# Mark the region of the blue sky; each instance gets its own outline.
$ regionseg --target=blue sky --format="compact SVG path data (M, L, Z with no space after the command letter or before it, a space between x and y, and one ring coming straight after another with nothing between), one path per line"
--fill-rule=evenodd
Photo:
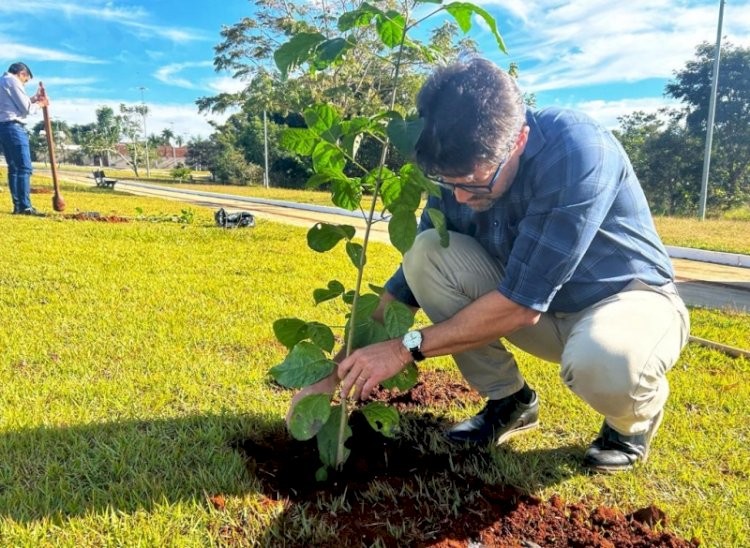
M148 121L149 134L168 128L185 137L210 134L206 116L197 114L194 99L224 91L236 91L242 84L212 70L213 48L220 40L220 28L253 14L253 4L245 0L0 0L0 68L5 69L12 61L21 60L30 65L35 77L26 90L33 94L38 80L44 81L52 101L50 111L53 117L73 123L92 123L96 107L106 104L116 109L120 103L134 104L144 99L151 109ZM511 60L520 64L522 89L536 93L539 106L558 105L582 109L609 127L616 127L616 117L639 109L651 111L670 103L662 96L665 83L693 56L695 46L702 41L715 42L719 1L635 0L617 3L610 0L492 0L478 2L495 17L511 56L498 53L487 30L477 23L470 33L487 56L506 68ZM724 36L736 45L750 46L750 0L730 0L725 7Z

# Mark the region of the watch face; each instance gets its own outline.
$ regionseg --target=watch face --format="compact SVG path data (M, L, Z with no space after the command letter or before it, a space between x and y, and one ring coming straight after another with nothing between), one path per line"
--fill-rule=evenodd
M417 348L421 345L422 339L421 333L418 331L410 331L405 334L403 340L404 345L408 348Z

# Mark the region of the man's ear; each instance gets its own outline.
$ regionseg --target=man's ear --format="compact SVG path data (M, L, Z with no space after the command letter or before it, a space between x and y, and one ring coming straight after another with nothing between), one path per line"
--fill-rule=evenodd
M519 151L519 155L522 154L528 141L528 136L530 131L530 127L528 125L524 125L522 129L519 133L515 146L518 151Z

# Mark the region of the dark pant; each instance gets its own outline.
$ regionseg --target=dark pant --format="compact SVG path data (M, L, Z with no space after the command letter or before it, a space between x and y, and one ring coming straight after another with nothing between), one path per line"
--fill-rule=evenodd
M23 125L16 123L0 123L0 142L8 167L8 182L13 201L14 213L18 213L31 208L30 193L30 177L32 173L32 167L28 135Z

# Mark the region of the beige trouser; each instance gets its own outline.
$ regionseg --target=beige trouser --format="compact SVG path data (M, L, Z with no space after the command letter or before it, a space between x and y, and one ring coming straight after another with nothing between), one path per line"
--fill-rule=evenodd
M665 374L676 362L689 334L689 315L673 284L661 288L652 287L635 280L619 293L575 313L544 313L536 325L513 332L506 339L523 350L544 360L561 364L560 377L570 389L604 417L611 427L623 434L642 433L648 428L650 420L663 408L670 391ZM411 250L404 256L403 269L409 286L430 320L435 323L446 320L478 298L496 289L503 275L503 267L484 250L474 238L451 232L449 248L442 248L436 230L429 230L420 234ZM499 341L453 356L461 372L473 388L489 399L498 399L514 393L523 387L524 381L514 357Z

